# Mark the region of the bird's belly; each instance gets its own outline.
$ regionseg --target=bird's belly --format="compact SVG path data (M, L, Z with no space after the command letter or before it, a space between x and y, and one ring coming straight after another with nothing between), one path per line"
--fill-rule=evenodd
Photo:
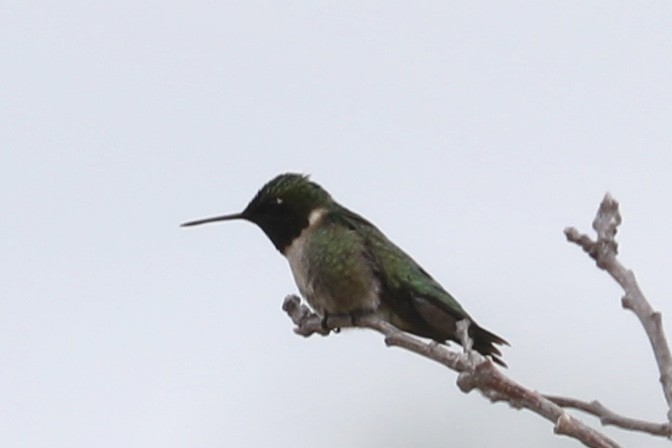
M341 260L343 264L337 262L329 266L313 262L305 254L303 243L299 238L285 254L289 262L294 279L302 296L318 314L343 314L364 311L372 311L377 309L380 303L379 293L380 285L376 278L366 269L365 265L346 265L353 260Z
M321 314L347 314L356 312L376 310L379 304L379 300L377 290L373 289L366 291L354 291L346 284L340 289L331 289L327 290L319 288L314 288L311 294L305 295L306 299L313 308Z

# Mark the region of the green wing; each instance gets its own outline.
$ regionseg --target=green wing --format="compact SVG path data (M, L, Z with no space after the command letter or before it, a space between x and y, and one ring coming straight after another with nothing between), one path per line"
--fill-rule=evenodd
M343 220L345 225L362 234L365 242L366 257L370 260L371 265L381 282L381 301L393 314L391 322L403 330L442 342L449 340L459 342L456 333L456 323L467 317L471 322L469 332L474 342L474 349L485 355L491 356L494 361L505 365L498 357L501 352L492 344L508 344L504 339L478 326L457 301L414 260L366 219L351 211L343 208L342 212L337 213Z
M343 216L349 226L355 229L363 235L369 256L381 272L380 273L391 293L399 293L403 296L419 296L436 303L437 306L452 314L457 318L461 319L469 316L459 303L411 257L386 237L383 233L367 220L354 212L345 209L345 213L339 215Z

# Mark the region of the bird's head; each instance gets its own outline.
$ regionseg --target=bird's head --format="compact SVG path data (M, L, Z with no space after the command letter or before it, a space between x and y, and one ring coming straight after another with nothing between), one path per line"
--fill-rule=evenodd
M280 252L284 253L285 248L306 228L311 224L311 220L329 208L334 202L330 195L319 185L309 180L308 176L299 174L289 173L277 176L262 187L242 212L193 221L182 224L182 226L193 226L213 222L242 219L255 223L262 229Z

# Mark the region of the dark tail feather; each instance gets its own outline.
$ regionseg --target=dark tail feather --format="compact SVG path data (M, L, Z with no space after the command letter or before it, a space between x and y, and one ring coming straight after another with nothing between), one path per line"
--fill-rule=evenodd
M501 351L494 345L510 345L507 341L493 333L483 328L472 322L469 328L469 334L473 341L473 349L477 351L483 355L491 358L493 362L503 367L507 367L506 363L501 358Z

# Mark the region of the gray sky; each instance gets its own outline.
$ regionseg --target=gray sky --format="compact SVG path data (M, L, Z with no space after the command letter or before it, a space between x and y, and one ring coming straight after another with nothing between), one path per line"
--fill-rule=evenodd
M291 322L279 309L284 296L296 290L287 265L260 230L245 222L181 230L183 221L241 209L264 182L282 171L309 172L342 203L368 217L439 280L480 323L512 342L504 354L512 377L537 390L596 400L632 416L662 421L666 412L650 347L636 318L620 309L621 290L576 247L564 242L563 227L574 224L587 232L602 195L608 190L622 203L621 260L635 270L645 292L672 329L670 297L672 130L672 7L666 2L525 3L521 2L240 2L4 2L0 16L0 181L4 219L0 220L0 441L3 447L184 447L267 446L320 447L578 446L575 442L552 435L552 426L536 416L457 391L454 373L399 349L385 349L380 336L363 330L306 339L293 335ZM666 442L607 429L627 446L669 446Z

